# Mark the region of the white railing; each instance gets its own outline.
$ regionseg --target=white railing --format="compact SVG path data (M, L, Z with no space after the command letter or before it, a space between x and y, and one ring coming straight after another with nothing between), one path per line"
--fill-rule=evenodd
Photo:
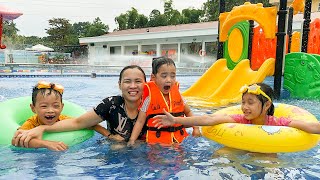
M60 75L66 75L70 74L77 75L90 75L96 72L97 76L107 74L113 74L118 75L124 66L116 65L115 66L111 65L99 65L77 64L49 64L27 63L6 63L4 64L0 64L0 75L9 75L22 74L20 75L26 74L35 75L39 74ZM196 65L198 66L181 67L177 66L177 75L201 75L209 68L206 66L202 66ZM148 75L151 73L151 67L147 66L141 66Z

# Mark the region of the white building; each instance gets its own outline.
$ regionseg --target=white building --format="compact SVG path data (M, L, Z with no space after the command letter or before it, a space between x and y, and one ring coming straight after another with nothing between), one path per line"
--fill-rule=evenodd
M178 66L182 67L186 66L209 67L216 59L216 48L218 33L218 22L208 22L189 24L185 24L169 26L154 27L138 29L134 29L112 32L101 36L95 37L80 38L80 44L88 44L88 63L92 65L126 65L129 63L133 63L150 67L152 58L166 55L175 60ZM298 14L294 16L293 23L293 31L301 31L303 20L303 14ZM316 12L311 15L311 19L320 18L320 12Z
M211 64L215 61L216 55L216 45L218 30L218 22L203 22L205 23L186 24L171 26L154 27L138 29L133 29L113 32L100 36L96 37L80 38L80 44L88 44L89 59L87 63L98 65L119 65L132 61L138 62L138 64L148 66L153 57L158 57L164 55L166 55L173 59L182 66L190 63L207 64L205 63Z

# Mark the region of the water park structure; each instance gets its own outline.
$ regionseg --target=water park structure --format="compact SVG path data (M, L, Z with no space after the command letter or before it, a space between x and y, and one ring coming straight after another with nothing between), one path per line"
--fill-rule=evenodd
M241 98L240 87L246 84L251 84L261 82L268 76L274 76L274 87L276 98L280 98L282 83L282 78L284 79L283 86L285 90L289 91L290 97L297 98L312 98L319 99L320 89L319 79L320 73L319 55L310 53L319 53L320 40L319 33L319 18L312 22L309 29L311 1L307 0L304 6L304 2L295 0L287 11L287 1L280 1L279 11L275 6L271 7L263 7L262 3L254 4L247 2L242 5L234 7L231 12L221 12L219 19L219 42L223 46L219 46L217 60L190 88L183 92L184 97L190 100L190 105L203 107L224 106L233 103L239 102ZM300 32L296 32L292 33L291 27L293 12L302 11L301 6L305 7L302 37L300 39ZM287 32L285 32L286 20L289 11L288 26ZM260 25L254 27L253 20ZM302 47L300 53L297 47ZM219 6L223 6L222 0Z

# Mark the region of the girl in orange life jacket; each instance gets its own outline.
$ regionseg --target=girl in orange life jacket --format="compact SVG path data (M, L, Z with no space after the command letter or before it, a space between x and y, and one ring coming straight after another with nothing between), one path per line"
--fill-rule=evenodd
M144 125L148 126L147 127L146 142L151 143L171 144L175 142L180 143L188 135L184 127L180 124L174 124L169 127L164 127L160 129L154 127L153 121L153 117L159 114L163 114L163 109L165 109L173 115L176 116L193 116L189 106L185 103L179 91L179 86L176 80L176 68L173 60L164 56L159 58L154 58L152 64L152 68L151 81L145 84L143 96L143 104L140 110L139 116L132 133L129 141L128 146L133 145ZM193 136L201 136L200 131L198 127L194 127L193 132Z

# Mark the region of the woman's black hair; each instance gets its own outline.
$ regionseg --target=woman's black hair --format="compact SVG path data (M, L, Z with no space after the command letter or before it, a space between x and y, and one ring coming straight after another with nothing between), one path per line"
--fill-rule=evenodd
M268 95L272 101L273 101L274 97L274 92L272 88L268 85L264 83L256 83L266 95ZM261 95L256 95L259 100L261 101L262 105L263 108L264 104L269 100L267 98L260 94ZM271 101L271 105L269 109L268 110L267 115L269 115L273 116L274 114L275 107L274 106L273 102L272 103ZM245 93L247 92L243 93L243 96ZM262 113L262 108L261 110Z
M152 74L154 74L154 75L158 73L159 68L164 64L170 65L174 65L176 68L174 61L170 58L163 56L161 57L153 58L152 63Z
M136 65L129 65L127 66L126 66L121 70L119 78L119 83L121 83L121 80L124 72L128 69L135 69L135 68L139 70L143 73L144 79L146 82L146 76L144 71L140 66Z

